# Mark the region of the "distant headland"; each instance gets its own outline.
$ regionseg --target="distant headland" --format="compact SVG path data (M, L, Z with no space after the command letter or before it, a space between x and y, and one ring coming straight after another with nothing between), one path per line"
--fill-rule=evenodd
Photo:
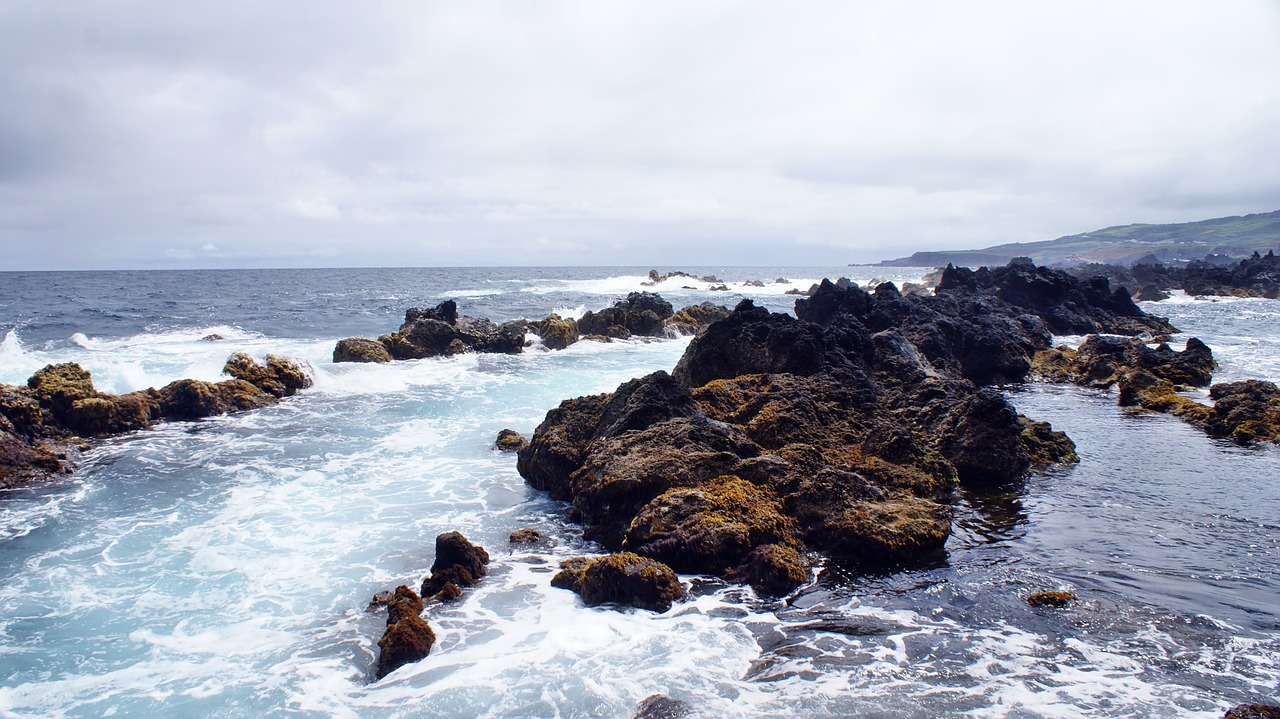
M1140 262L1150 264L1202 260L1232 261L1247 257L1256 252L1263 254L1280 247L1280 210L1270 212L1176 224L1134 224L1119 226L1037 242L1003 244L980 249L917 252L907 257L882 261L879 266L907 266L942 267L948 264L971 267L1003 265L1015 257L1029 257L1038 265L1072 265L1092 263L1130 265Z

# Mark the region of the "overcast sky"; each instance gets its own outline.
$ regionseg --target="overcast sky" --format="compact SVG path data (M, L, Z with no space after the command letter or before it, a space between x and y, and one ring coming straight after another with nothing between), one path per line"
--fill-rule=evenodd
M0 15L0 269L300 266L828 264L885 259L918 251L1038 240L1129 222L1173 222L1280 209L1280 3L1269 0L1086 2L747 2L743 0L448 2L5 0Z

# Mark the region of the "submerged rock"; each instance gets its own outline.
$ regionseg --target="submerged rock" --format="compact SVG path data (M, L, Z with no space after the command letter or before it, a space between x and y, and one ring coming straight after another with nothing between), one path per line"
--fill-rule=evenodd
M1254 704L1241 704L1227 711L1223 719L1280 719L1280 706L1270 705L1256 703Z
M601 557L591 558L580 557L561 563L561 570L552 580L553 586L569 589L580 595L588 606L607 604L630 606L662 612L668 610L673 602L684 598L685 592L678 578L671 568L655 560L629 552L622 552Z
M1039 591L1031 594L1026 597L1026 603L1033 607L1049 607L1060 608L1066 606L1076 598L1073 593L1066 591Z
M509 536L509 541L511 544L524 545L541 543L544 539L543 535L539 532L530 528L522 528L512 532Z
M646 698L639 703L633 719L681 719L691 715L691 708L684 702L662 695L655 694Z

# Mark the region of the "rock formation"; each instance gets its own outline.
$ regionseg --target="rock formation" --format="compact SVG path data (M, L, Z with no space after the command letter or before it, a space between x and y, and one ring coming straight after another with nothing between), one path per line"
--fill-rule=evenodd
M950 490L957 482L982 485L1016 480L1037 466L1076 459L1071 441L1045 424L1022 418L990 384L1026 379L1034 353L1049 348L1052 333L1089 327L1110 332L1172 331L1166 321L1143 314L1123 292L1110 292L1104 284L1086 285L1065 274L1016 261L1006 268L944 271L937 294L904 296L886 282L869 294L851 283L822 282L807 299L796 300L796 317L768 312L747 301L697 335L671 373L659 372L622 384L614 393L568 399L549 412L519 456L518 469L529 484L571 504L588 537L610 549L651 557L679 571L715 574L769 593L785 593L808 578L806 552L817 550L868 565L913 561L940 550L950 531Z
M388 614L385 632L378 642L380 653L375 672L376 678L380 679L403 665L421 660L428 655L436 640L434 632L421 615L424 606L421 598L408 587L401 584L387 603Z
M683 598L685 591L671 568L655 560L629 552L622 552L601 557L577 557L561 563L561 571L552 578L552 585L577 592L588 606L607 604L636 607L660 612L669 609L672 603Z
M474 586L486 573L490 557L485 549L470 542L459 532L454 531L441 534L437 537L435 546L436 556L431 569L431 575L424 579L421 589L421 596L445 599L456 598L460 593L460 588Z
M35 373L24 387L0 385L0 486L15 486L49 474L69 471L74 461L75 448L87 438L104 437L146 428L163 420L187 420L264 407L311 385L311 380L302 366L293 360L270 355L262 363L240 352L230 356L222 371L235 378L217 383L182 378L158 390L153 388L116 396L96 391L89 371L74 363L49 365Z

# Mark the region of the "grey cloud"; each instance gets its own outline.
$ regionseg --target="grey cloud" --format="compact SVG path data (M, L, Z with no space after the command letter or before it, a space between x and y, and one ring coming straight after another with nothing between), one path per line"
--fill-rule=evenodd
M16 99L0 108L0 238L9 266L170 266L304 264L584 264L752 261L767 263L871 260L923 249L1042 239L1128 221L1172 221L1275 208L1280 170L1266 159L1280 154L1278 10L1262 0L1211 8L1195 2L1081 3L1050 7L1019 2L813 3L419 3L182 3L68 0L57 3L13 2L0 9L0 96Z

